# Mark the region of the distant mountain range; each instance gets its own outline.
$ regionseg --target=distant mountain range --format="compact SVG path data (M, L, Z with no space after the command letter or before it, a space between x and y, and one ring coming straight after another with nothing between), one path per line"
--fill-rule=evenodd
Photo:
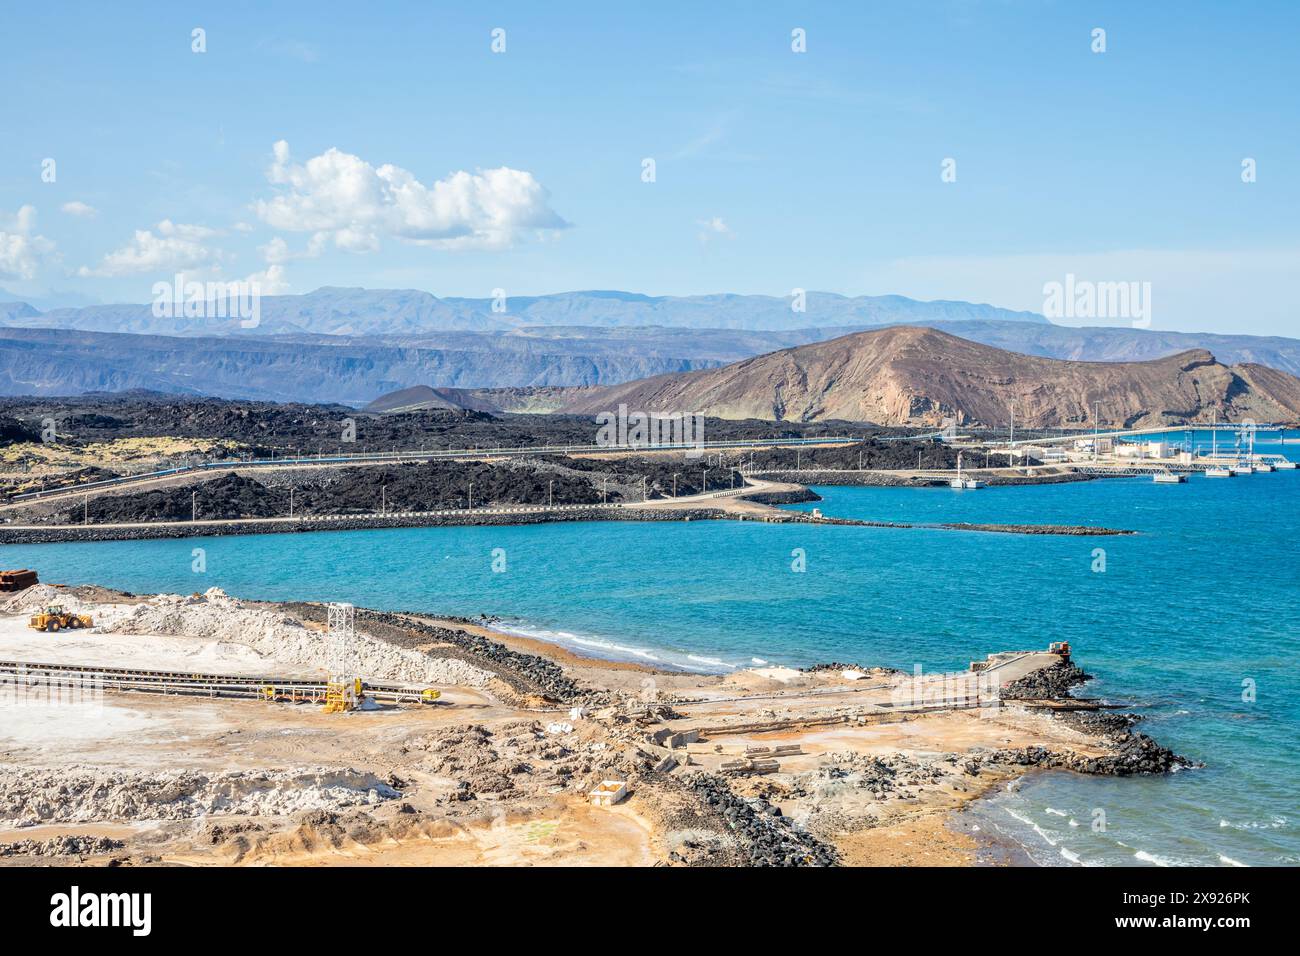
M625 381L649 375L721 365L720 359L682 359L610 340L602 346L558 340L552 346L525 336L489 336L454 347L434 348L344 337L255 338L166 336L0 327L0 395L74 395L92 391L148 390L264 400L364 404L378 395L416 383L436 382L451 386L578 385Z
M261 321L256 329L243 329L238 319L155 317L151 304L109 305L53 309L35 314L21 302L0 303L0 320L13 327L54 327L91 331L173 335L259 335L312 334L343 336L408 335L452 331L504 331L523 327L580 326L599 328L640 327L782 330L810 327L861 327L934 321L1006 321L1045 323L1043 316L962 302L922 302L899 296L848 297L824 292L808 292L798 312L790 298L755 295L652 296L616 291L584 291L504 299L440 298L419 290L375 290L325 287L303 295L264 296L260 301Z
M803 422L836 419L890 425L939 426L950 417L963 424L1005 424L1013 413L1017 422L1033 427L1080 427L1093 421L1096 402L1103 426L1145 427L1209 420L1213 413L1221 420L1294 421L1300 419L1300 378L1256 364L1222 365L1208 350L1192 350L1145 362L1077 362L1024 355L987 346L927 327L896 327L859 333L762 355L716 369L664 375L613 386L581 390L559 402L556 412L593 415L626 406L629 411L702 414L727 419L760 419Z
M96 304L94 300L80 293L52 291L40 296L26 296L13 293L0 287L0 316L4 315L4 305L14 303L23 304L42 312L58 308L79 308Z
M238 328L237 320L154 319L149 306L108 306L42 311L25 302L0 302L0 395L65 394L138 388L233 398L365 404L389 392L418 385L464 391L455 401L492 404L503 399L474 397L475 390L512 388L516 401L535 409L552 401L536 388L609 385L666 373L713 368L756 355L833 338L888 322L924 325L1010 351L1070 360L1127 361L1155 358L1191 349L1207 349L1227 364L1257 363L1300 374L1300 341L1288 338L1164 332L1128 328L1067 328L1049 324L1039 316L962 303L926 303L893 296L853 298L810 292L806 313L792 313L786 299L761 296L650 297L626 293L584 292L508 300L509 313L492 313L490 300L439 299L421 291L322 289L304 296L280 296L263 299L263 323L255 331ZM789 321L809 323L796 328L764 328ZM636 319L658 324L626 325Z

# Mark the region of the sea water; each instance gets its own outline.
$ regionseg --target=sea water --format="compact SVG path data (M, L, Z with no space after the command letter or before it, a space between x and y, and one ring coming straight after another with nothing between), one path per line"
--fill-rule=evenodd
M1149 477L981 490L818 487L827 515L894 521L1088 524L1135 530L1133 537L1080 537L722 521L552 524L511 527L458 527L0 547L0 566L37 568L45 581L91 583L138 592L194 592L217 586L245 598L349 601L362 606L501 618L501 626L608 656L717 673L762 662L796 665L833 661L936 671L963 667L993 650L1045 648L1050 641L1069 640L1079 663L1098 678L1084 692L1123 702L1146 715L1142 730L1206 767L1153 778L1090 778L1064 772L1037 773L975 805L981 829L1020 842L1039 863L1075 865L1300 864L1300 683L1296 629L1300 616L1300 470L1231 478L1191 477L1187 484L1154 484ZM1257 439L1255 451L1300 457L1300 435L1281 446Z

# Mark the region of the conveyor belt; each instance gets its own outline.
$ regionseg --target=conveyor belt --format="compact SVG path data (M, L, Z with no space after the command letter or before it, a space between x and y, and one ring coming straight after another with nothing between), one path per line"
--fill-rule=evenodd
M126 690L182 695L255 699L298 702L325 702L326 681L309 678L286 678L282 676L256 676L228 675L11 661L0 661L0 679L20 680L30 677L41 676L64 680L93 682L107 689ZM426 687L380 682L362 682L365 696L379 701L394 702L433 703L439 695L437 691Z

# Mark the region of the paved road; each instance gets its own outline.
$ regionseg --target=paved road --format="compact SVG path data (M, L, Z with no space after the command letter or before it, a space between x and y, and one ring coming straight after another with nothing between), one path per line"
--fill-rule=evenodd
M305 523L327 525L332 522L355 520L393 520L438 517L466 518L518 514L576 514L597 511L615 511L628 508L643 510L689 508L717 508L721 510L764 510L768 506L734 500L743 495L784 490L793 486L751 478L746 487L650 501L564 505L520 505L425 511L393 511L340 515L306 515L229 519L201 519L194 521L111 522L86 525L27 524L13 523L0 524L0 530L53 530L64 527L106 529L150 529L163 527L196 528L237 525L241 526L301 524Z
M856 440L851 436L800 439L775 439L701 443L697 445L611 448L593 445L533 446L525 448L467 449L447 451L412 451L349 456L337 456L206 463L86 483L61 489L25 493L0 506L0 511L15 510L37 502L47 503L77 500L125 488L136 490L182 482L203 475L219 475L242 471L322 469L430 461L478 461L547 454L605 456L617 456L754 449L789 446L812 447L842 445Z

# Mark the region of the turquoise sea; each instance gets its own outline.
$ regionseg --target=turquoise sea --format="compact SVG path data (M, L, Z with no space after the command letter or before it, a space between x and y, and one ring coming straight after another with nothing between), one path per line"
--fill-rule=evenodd
M203 590L214 585L248 598L346 600L364 606L501 617L508 628L618 656L715 671L760 661L799 665L830 661L950 670L994 650L1045 647L1050 640L1070 640L1078 662L1098 678L1086 692L1128 702L1147 716L1146 733L1207 766L1157 779L1091 779L1060 772L1039 774L978 804L980 825L1022 844L1033 859L1046 864L1300 864L1300 680L1296 628L1300 618L1300 471L1162 485L1143 478L957 492L946 489L819 488L828 515L889 520L1098 524L1140 531L1133 537L1046 537L958 532L724 522L564 524L503 528L471 527L0 547L0 567L36 567L45 581L100 584L138 592ZM1289 433L1285 445L1259 439L1255 450L1300 459L1300 435ZM206 572L192 572L194 548L205 550Z

